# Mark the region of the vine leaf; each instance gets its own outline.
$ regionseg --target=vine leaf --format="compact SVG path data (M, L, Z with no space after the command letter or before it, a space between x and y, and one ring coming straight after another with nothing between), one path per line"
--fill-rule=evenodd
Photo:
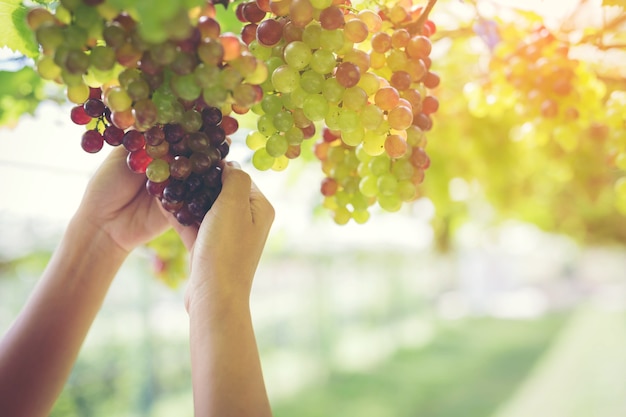
M625 9L626 9L626 0L603 0L602 3L603 6L619 6Z
M33 113L44 97L43 88L43 82L40 76L30 67L25 67L17 71L0 71L0 128L8 127L10 128L15 126L22 115L26 113Z
M21 2L21 0L0 0L0 47L7 47L12 50L23 54L29 57L35 57L38 53L38 48L33 34L26 24L26 17L28 10Z

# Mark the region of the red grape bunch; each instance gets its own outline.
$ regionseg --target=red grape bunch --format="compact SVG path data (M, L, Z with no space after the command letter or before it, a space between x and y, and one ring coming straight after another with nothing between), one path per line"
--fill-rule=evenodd
M84 150L91 153L100 151L105 142L112 146L124 146L128 152L128 166L133 171L145 175L148 192L159 197L164 207L174 213L179 222L186 225L201 221L215 199L221 187L220 164L228 153L231 141L229 136L238 130L238 121L231 114L244 113L262 98L261 84L267 76L265 63L253 56L238 36L232 33L222 33L212 4L203 2L201 8L189 8L173 2L171 18L165 21L158 35L148 29L155 25L149 15L145 18L134 10L116 10L107 2L92 0L63 0L54 13L42 8L34 8L29 11L28 22L40 44L42 53L37 65L42 77L67 86L67 98L76 105L71 112L71 119L77 124L87 126L81 143Z

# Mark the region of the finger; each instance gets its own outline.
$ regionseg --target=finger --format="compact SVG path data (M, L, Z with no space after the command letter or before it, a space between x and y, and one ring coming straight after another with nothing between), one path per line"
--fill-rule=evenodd
M272 224L275 216L275 210L269 201L254 182L252 180L251 185L250 195L249 197L251 210L254 223L262 223L268 227Z
M164 209L161 204L157 202L159 207L163 214L167 219L170 224L179 236L184 245L188 251L191 251L195 243L197 237L198 231L198 226L196 225L184 226L175 218L173 214Z
M229 162L230 163L225 164L222 174L222 188L216 203L218 206L225 203L228 204L232 204L243 209L249 209L249 198L251 187L251 178L247 173L240 169L238 164Z
M139 185L145 182L145 176L136 174L129 169L126 160L129 152L122 146L119 146L112 149L105 159L101 166L98 169L97 174L101 174L106 176L109 179L122 184L129 182Z

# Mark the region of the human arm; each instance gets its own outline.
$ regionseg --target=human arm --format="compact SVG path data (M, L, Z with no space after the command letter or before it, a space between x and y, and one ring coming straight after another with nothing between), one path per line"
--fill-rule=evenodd
M0 415L15 417L36 417L48 415L69 374L88 331L120 266L134 248L163 232L169 223L158 206L158 202L145 192L143 176L132 173L126 166L124 149L118 148L111 152L90 181L80 205L70 222L61 240L31 296L11 327L0 341Z
M249 302L252 283L274 216L273 208L246 173L231 165L225 165L223 175L223 188L216 202L204 219L195 237L195 229L180 230L182 238L191 248L191 265L189 282L186 292L185 303L190 319L190 343L195 417L227 416L232 417L267 417L272 415L266 391L250 313Z

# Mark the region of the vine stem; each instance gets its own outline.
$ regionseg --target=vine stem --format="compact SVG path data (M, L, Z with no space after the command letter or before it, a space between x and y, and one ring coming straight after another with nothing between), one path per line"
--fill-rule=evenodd
M437 0L428 0L428 3L422 12L422 13L419 18L415 21L415 27L421 30L422 27L424 27L424 24L428 18L428 16L437 2Z
M428 0L427 4L420 15L418 19L407 28L410 32L417 33L421 33L424 25L430 13L437 2L437 0Z

